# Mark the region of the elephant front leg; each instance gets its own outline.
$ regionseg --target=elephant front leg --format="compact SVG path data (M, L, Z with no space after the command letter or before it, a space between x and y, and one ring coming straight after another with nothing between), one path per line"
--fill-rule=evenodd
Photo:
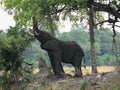
M53 71L56 77L60 78L63 77L64 70L63 69L61 63L61 52L59 51L52 51L54 52L49 52L50 59L52 67L53 67Z

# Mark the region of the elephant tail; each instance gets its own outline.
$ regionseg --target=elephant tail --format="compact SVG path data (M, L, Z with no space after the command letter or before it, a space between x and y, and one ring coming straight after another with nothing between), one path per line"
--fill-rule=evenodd
M84 60L82 65L85 69L86 68L85 61L85 56L83 56L83 60Z

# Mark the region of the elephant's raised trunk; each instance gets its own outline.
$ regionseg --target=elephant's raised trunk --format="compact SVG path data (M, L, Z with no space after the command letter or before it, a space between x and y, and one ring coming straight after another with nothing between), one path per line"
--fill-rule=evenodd
M35 35L39 34L39 31L37 22L34 15L33 17L32 15L33 25L33 32Z

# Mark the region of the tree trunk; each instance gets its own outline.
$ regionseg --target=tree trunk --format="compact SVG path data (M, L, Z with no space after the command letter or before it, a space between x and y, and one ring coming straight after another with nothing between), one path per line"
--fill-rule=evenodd
M50 11L49 7L47 7L47 11L48 21L50 26L51 32L52 35L55 36L53 23L50 13Z
M92 64L91 62L92 66L92 73L97 73L96 59L95 52L95 47L94 42L95 44L94 31L94 11L92 5L89 10L89 29L90 33L88 34L90 34L90 38L91 50L91 60Z

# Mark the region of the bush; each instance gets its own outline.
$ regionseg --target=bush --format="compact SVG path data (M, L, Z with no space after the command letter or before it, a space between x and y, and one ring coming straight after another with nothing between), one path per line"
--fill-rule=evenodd
M19 75L21 71L23 60L23 56L22 58L23 53L29 44L29 42L30 42L28 38L26 38L25 34L22 30L22 34L19 30L16 30L16 26L15 28L11 28L4 38L1 38L0 41L0 45L1 43L0 48L0 70L4 71L4 75L3 73L1 77L0 76L1 81L0 79L0 83L6 90L6 86L7 88L8 86L12 81L14 83L18 81L20 77L20 75Z

